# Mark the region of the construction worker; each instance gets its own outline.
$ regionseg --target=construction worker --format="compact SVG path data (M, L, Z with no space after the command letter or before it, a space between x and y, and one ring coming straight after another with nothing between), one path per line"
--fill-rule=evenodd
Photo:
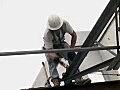
M45 31L43 39L44 41L44 45L45 49L49 50L50 49L54 49L69 48L74 48L76 43L77 37L76 33L71 26L66 20L64 20L57 15L51 15L48 17L47 26L47 27ZM69 64L71 63L75 55L75 52L65 52L61 53L51 53L45 54L49 65L49 70L51 78L52 76L52 81L55 87L56 86L60 86L59 75L57 70L57 66L59 62L58 62L61 57L65 59L66 60L68 60ZM67 33L71 35L71 43L70 45L66 42L65 41L65 33ZM76 82L80 82L81 80L81 78L77 78L76 81Z

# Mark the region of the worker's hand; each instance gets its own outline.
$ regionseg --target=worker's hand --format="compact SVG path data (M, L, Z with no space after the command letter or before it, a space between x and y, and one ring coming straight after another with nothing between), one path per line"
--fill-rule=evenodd
M75 46L70 46L70 48L75 48Z
M59 56L55 53L49 53L49 57L53 60L57 58L60 58L60 56Z

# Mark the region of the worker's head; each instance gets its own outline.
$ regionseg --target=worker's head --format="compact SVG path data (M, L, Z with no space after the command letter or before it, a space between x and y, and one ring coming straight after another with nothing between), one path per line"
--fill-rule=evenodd
M60 27L61 29L61 27L63 24L63 20L57 15L50 15L48 19L48 24L47 22L48 28L48 29L53 30L58 30Z

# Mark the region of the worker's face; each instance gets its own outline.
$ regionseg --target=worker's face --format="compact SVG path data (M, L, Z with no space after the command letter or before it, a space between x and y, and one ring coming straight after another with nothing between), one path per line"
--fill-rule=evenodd
M59 29L53 31L56 33L60 31L60 29Z
M56 30L52 30L52 32L59 33L61 28L63 27L60 27L60 28Z

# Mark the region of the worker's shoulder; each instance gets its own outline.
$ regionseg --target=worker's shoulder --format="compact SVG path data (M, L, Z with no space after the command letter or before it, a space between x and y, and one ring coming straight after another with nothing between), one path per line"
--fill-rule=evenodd
M46 28L44 34L44 36L51 36L51 34L48 28Z
M70 23L66 20L63 20L63 26L67 27L65 28L70 28L71 27Z
M63 24L68 24L68 21L67 20L63 20Z

